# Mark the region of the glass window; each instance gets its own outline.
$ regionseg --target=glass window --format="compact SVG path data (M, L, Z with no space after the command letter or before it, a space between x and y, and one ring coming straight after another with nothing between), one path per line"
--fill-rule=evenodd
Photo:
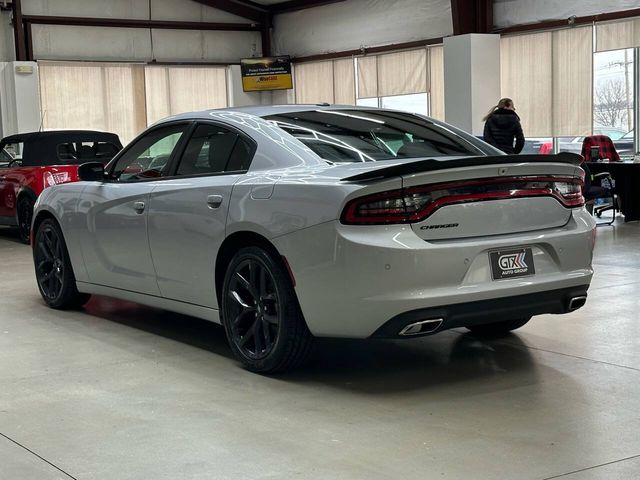
M322 158L334 162L374 161L400 158L411 158L464 155L480 155L484 153L479 141L459 135L450 128L414 115L400 112L353 109L343 110L316 110L273 115L266 118L275 122L282 128L297 138Z
M357 106L374 107L379 107L378 102L378 98L366 98L362 99L357 99L356 104Z
M520 153L523 154L553 154L553 138L549 137L532 137L526 138L525 136L525 143L523 149Z
M425 115L428 115L428 93L420 93L416 94L402 95L383 97L381 99L382 108L387 108L392 109Z
M23 142L16 142L14 143L8 143L4 145L0 159L0 166L6 167L12 162L14 167L21 164L22 157L24 149L24 145Z
M594 54L594 77L593 130L594 134L609 136L613 141L619 155L624 158L633 157L633 141L634 119L634 60L633 49L616 50L599 52Z
M115 156L119 150L117 146L109 142L99 142L83 141L81 142L69 142L58 144L56 148L58 163L63 164L79 164L91 161L99 161L105 164Z
M252 147L236 133L219 126L206 124L198 126L189 141L178 167L176 175L185 176L221 173L227 171L244 171L248 169L251 159Z
M225 171L247 171L251 163L254 151L254 147L241 137L239 137L233 150Z
M168 162L176 146L184 132L186 125L172 125L166 127L155 129L145 135L129 148L118 160L111 174L112 178L122 182L161 177Z

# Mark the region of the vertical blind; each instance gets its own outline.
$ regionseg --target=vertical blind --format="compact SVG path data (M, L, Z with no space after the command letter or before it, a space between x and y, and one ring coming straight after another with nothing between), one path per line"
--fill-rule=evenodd
M227 107L226 68L221 67L191 67L147 66L145 70L145 82L147 113L147 123L150 124L162 118L180 113L207 109L222 108Z
M588 26L531 34L503 37L501 41L501 86L502 96L512 98L522 120L525 136L534 137L567 136L590 135L592 128L592 86L593 42L592 27Z
M633 18L635 19L606 23L598 23L596 26L596 51L600 52L604 51L615 50L630 48L640 47L640 18Z
M428 50L424 49L411 50L373 56L361 57L357 59L358 71L358 98L364 99L408 94L427 93L430 87L429 64L427 57Z
M146 127L144 88L144 71L141 65L83 63L76 64L41 62L39 68L42 120L43 129L93 129L117 132L123 142L129 140Z
M355 93L355 72L353 58L348 58L344 59L336 60L333 63L334 103L341 104L352 105L356 102Z
M591 26L554 31L552 40L553 46L553 128L552 132L554 136L575 136L590 135L592 131L593 119L593 30Z
M334 84L333 61L323 61L321 62L315 62L296 64L295 71L295 93L296 103L306 104L327 102L328 103L333 103L334 91Z
M443 46L429 47L430 94L430 116L441 121L445 121L444 90L444 63Z
M355 75L352 57L338 60L302 63L296 64L294 72L295 84L295 101L302 104L323 103L355 104Z
M92 129L116 132L124 143L130 141L149 124L167 116L183 112L227 106L226 71L224 67L161 67L130 64L54 62L39 62L39 68L42 121L44 129Z
M543 137L552 136L552 54L552 32L503 37L500 43L501 65L501 88L502 96L513 99L526 136L533 137Z

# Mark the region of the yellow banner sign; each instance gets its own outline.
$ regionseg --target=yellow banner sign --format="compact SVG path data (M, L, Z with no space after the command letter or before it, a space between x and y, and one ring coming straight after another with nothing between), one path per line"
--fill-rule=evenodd
M245 92L274 90L293 89L293 83L290 58L286 56L268 57L241 59L241 69L243 88Z

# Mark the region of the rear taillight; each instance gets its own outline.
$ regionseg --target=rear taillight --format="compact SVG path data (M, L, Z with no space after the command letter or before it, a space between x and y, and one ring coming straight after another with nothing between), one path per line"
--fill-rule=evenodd
M56 185L70 182L71 178L68 172L55 172L45 171L43 175L43 179L45 188Z
M398 189L369 195L352 200L346 205L340 221L345 224L380 224L413 223L422 221L438 209L447 205L514 198L539 197L552 197L568 208L578 207L584 204L582 190L583 180L577 177L506 177L444 183Z

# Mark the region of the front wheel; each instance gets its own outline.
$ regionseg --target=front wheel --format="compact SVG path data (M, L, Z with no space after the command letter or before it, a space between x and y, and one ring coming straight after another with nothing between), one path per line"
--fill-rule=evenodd
M234 354L249 370L260 373L274 373L292 369L304 361L310 349L312 338L304 320L288 273L277 257L258 247L248 247L238 251L232 259L227 269L222 290L222 319L230 346Z
M28 197L24 196L18 201L17 208L17 216L19 231L19 235L22 242L28 244L30 243L30 236L31 224L33 216L34 202Z
M487 324L470 326L466 327L469 330L475 335L488 337L497 337L506 335L510 332L523 326L531 320L531 316L530 317L522 318L498 322Z
M33 249L33 254L38 287L42 297L48 306L57 309L77 308L85 304L89 300L90 295L78 292L70 259L62 233L57 223L52 219L45 219L39 226L35 234Z

